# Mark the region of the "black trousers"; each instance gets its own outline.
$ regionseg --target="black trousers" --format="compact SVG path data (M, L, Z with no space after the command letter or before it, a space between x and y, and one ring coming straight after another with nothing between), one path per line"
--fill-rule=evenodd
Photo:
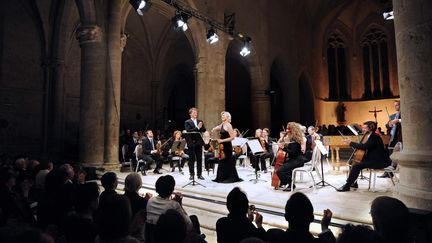
M346 182L348 186L354 183L357 179L361 171L362 170L366 168L377 169L381 169L386 167L387 165L382 164L378 164L368 163L363 162L361 163L357 163L352 166Z
M197 162L197 175L200 176L201 176L202 172L202 146L194 145L188 149L189 151L189 159L188 163L190 175L195 175L194 169L195 161Z
M280 185L290 185L292 180L292 171L296 168L303 166L304 164L303 162L296 159L291 159L287 161L286 161L277 171L276 173L280 180Z

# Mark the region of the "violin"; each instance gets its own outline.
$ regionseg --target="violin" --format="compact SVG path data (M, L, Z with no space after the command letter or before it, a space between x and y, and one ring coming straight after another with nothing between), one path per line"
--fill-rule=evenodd
M219 153L219 159L221 160L225 159L225 156L224 147L223 143L219 143L218 145Z
M157 154L162 155L164 151L163 150L164 146L172 139L172 137L170 138L162 144L160 140L157 142L156 146Z

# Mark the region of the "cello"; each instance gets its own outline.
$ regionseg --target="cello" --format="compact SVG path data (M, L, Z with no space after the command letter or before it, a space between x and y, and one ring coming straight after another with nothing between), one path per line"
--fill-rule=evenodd
M279 182L280 182L279 178L276 173L279 168L283 165L285 160L286 152L284 151L279 147L277 153L276 158L276 162L274 166L274 170L273 172L271 186L275 188L276 191L279 187ZM284 134L282 138L278 141L283 141L286 135L285 131Z

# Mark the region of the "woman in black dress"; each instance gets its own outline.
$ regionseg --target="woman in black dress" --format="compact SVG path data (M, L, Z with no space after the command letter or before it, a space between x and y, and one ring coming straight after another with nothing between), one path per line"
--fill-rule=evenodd
M235 165L235 161L232 155L232 146L231 141L236 137L235 132L231 124L231 116L229 112L223 111L221 113L221 117L222 123L212 129L212 132L218 130L220 131L220 138L217 142L223 146L219 146L220 151L219 152L220 157L218 166L216 179L212 180L221 183L229 183L243 181L239 177Z

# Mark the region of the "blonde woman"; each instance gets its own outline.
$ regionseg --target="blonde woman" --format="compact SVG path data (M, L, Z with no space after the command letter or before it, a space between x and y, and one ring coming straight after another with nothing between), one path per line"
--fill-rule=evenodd
M278 169L276 173L280 180L280 187L287 186L283 191L291 191L292 172L295 168L303 166L304 162L303 162L297 158L302 154L301 147L302 142L303 144L303 133L298 123L292 122L287 123L287 132L286 130L287 135L284 139L285 144L279 146L286 152L284 164ZM295 185L292 186L295 187Z
M216 179L212 180L221 183L229 183L241 181L243 180L239 178L235 165L235 161L232 155L232 146L231 142L236 136L235 132L231 124L231 113L224 111L221 113L221 117L222 123L211 130L213 131L220 131L220 139L218 139L218 143L223 146L219 146L219 154L223 154L222 158L219 159L219 162Z

